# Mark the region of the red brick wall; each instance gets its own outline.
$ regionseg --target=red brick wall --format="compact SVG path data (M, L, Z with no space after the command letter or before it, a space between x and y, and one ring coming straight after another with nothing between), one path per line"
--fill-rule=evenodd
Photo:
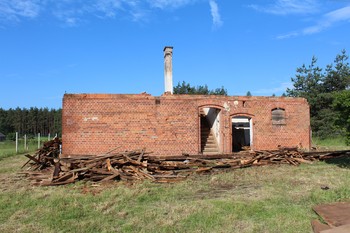
M199 108L205 106L221 108L221 142L220 147L223 153L228 153L232 151L231 144L232 140L231 123L232 116L239 115L251 116L253 120L253 150L274 149L279 145L284 146L300 146L306 149L310 148L309 127L310 123L309 116L309 107L305 99L297 98L255 97L194 96L184 95L165 95L158 97L154 97L147 94L133 95L93 94L65 94L63 101L63 124L62 128L63 146L62 150L65 156L102 154L117 147L117 151L132 150L144 148L148 151L152 151L154 155L178 155L184 153L197 155L200 151ZM271 110L277 107L285 109L286 125L272 125Z

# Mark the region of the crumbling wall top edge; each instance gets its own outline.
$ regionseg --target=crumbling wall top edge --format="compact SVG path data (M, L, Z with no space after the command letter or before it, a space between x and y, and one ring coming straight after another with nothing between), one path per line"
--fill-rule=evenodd
M275 101L290 102L294 102L307 103L307 100L305 98L293 97L281 97L259 96L233 96L211 95L200 95L178 94L164 94L160 96L153 96L147 93L135 94L98 94L82 93L80 94L64 94L63 99L153 99L158 98L171 100L173 99L182 100L180 99L187 100L215 100L236 101L234 100L243 101L269 101L273 102Z

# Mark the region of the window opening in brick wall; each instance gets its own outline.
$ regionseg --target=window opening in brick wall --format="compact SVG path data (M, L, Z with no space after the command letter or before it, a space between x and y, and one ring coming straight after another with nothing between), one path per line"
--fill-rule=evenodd
M272 124L275 125L285 125L286 123L285 109L281 108L274 108L274 110L273 108L271 112L272 118Z
M158 105L160 104L160 98L156 98L155 100L155 104Z

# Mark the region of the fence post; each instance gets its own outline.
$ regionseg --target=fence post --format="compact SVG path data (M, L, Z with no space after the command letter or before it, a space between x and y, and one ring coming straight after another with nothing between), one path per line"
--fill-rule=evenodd
M18 153L18 132L16 132L16 153Z
M40 133L38 133L38 149L40 149Z
M27 137L25 133L24 138L24 150L27 150Z

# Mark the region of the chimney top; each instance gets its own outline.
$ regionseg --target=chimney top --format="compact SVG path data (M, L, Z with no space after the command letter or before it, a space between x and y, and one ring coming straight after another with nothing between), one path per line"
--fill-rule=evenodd
M171 49L172 51L173 47L174 46L165 46L163 50L164 51L168 49Z

